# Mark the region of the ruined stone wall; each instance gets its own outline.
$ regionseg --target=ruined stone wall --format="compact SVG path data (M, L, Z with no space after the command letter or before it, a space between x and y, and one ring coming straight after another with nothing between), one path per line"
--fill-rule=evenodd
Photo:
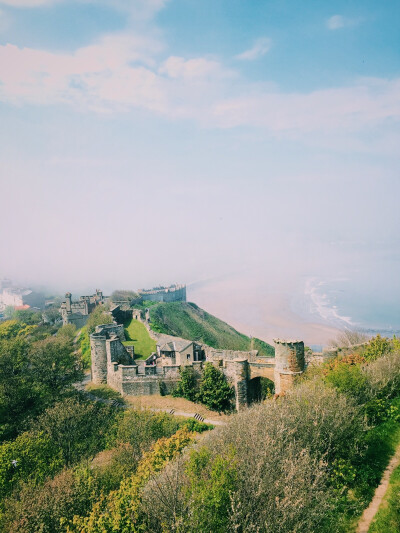
M97 326L94 333L90 335L91 357L91 365L92 381L97 384L107 383L108 366L114 361L121 362L124 361L131 362L130 354L126 350L121 342L125 339L123 326L115 324Z
M106 340L106 347L108 364L115 362L125 365L130 365L133 363L133 359L131 358L131 354L127 351L125 347L117 336L113 336L112 338Z
M122 324L118 324L114 323L112 324L108 324L96 326L95 331L95 333L100 333L98 334L106 335L108 339L109 338L113 335L114 335L118 336L121 342L123 342L127 339L125 339L124 328Z
M186 286L180 286L176 287L171 287L156 289L149 291L139 291L140 296L145 300L153 301L158 302L165 302L186 301Z
M100 384L107 383L107 365L106 336L99 333L93 333L90 337L91 356L92 362L91 367L92 381L96 384Z
M88 318L89 315L86 315L71 313L67 314L63 314L62 316L63 320L63 325L72 324L78 329L79 329L85 326L87 322Z
M147 395L159 395L162 388L164 394L170 394L180 380L178 379L155 379L151 377L140 377L134 380L123 382L121 386L121 393L124 395L140 396Z
M222 361L230 360L232 361L238 359L246 359L249 361L256 361L258 356L258 351L256 350L247 351L229 350L216 349L206 345L203 345L207 361L214 362L224 360Z
M233 385L235 392L235 398L236 410L239 411L248 405L248 361L245 359L239 359L235 360L226 360L223 371L229 382Z

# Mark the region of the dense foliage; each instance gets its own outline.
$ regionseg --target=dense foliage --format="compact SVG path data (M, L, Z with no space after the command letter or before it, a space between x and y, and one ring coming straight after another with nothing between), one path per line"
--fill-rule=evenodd
M73 383L82 377L82 356L74 347L75 329L67 326L54 331L51 326L27 324L18 319L0 323L0 420L1 424L0 463L0 530L6 533L57 532L195 533L266 532L270 533L348 532L372 496L390 457L400 440L400 347L397 339L390 340L378 336L356 350L337 357L308 373L285 397L265 402L231 417L229 423L197 439L194 434L211 428L192 419L181 419L164 413L118 408L107 390L92 391L100 400L95 402L73 388ZM231 402L232 391L219 369L206 363L202 379L196 380L191 366L182 370L180 393L213 409L226 410ZM385 515L377 516L377 531L399 531L399 474L395 471Z
M251 339L245 335L238 332L231 326L203 310L193 303L179 302L173 302L171 303L160 303L150 307L151 328L155 331L197 341L216 348L235 350L249 350L253 349L258 350L260 355L267 356L274 356L274 348L262 340L255 338Z
M217 368L211 363L205 363L203 373L200 379L196 376L192 366L183 367L180 370L181 379L174 390L172 395L176 397L181 397L194 402L199 402L203 404L208 408L219 412L224 411L228 411L232 409L232 400L234 396L233 388L229 385L223 372Z
M38 341L35 337L39 328L16 321L6 321L0 325L0 440L10 438L27 428L29 419L36 416L57 399L71 390L72 384L82 378L82 366L79 356L75 353L71 339L67 336L45 336Z
M104 305L98 305L90 314L86 324L87 331L89 335L94 332L97 325L108 324L113 323L113 318L111 314L106 311Z

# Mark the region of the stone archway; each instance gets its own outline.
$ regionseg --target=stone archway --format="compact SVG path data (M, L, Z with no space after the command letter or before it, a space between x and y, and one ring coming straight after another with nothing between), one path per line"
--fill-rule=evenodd
M270 379L262 376L258 376L249 380L247 386L247 399L248 405L255 403L260 402L266 399L269 395L273 395L275 391L275 383Z

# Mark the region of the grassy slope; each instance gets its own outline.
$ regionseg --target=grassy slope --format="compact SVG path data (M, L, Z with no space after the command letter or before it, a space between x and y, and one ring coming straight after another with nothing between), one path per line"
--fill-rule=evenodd
M193 303L179 302L163 303L155 305L150 308L151 325L153 330L158 332L194 340L205 343L215 348L237 350L243 350L258 349L260 355L273 356L274 352L273 347L261 340L255 338L251 339L245 335L238 332L231 326L203 310Z
M148 332L145 326L140 322L136 320L132 319L124 324L125 337L128 341L123 344L128 345L133 345L135 352L135 358L137 359L146 358L156 351L156 344L154 340L150 337Z

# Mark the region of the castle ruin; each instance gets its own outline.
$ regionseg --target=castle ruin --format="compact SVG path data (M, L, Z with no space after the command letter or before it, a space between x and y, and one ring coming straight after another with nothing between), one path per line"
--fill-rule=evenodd
M138 290L138 294L145 300L157 302L174 302L179 301L186 302L186 285L179 284L175 284L168 287L164 287L162 286L151 289L142 289Z
M235 401L237 410L247 406L255 396L253 391L260 387L260 378L267 378L275 384L275 394L283 394L293 386L294 379L305 371L304 341L275 339L275 357L271 358L258 355L258 350L247 351L219 350L192 341L164 335L160 335L156 351L145 360L135 360L134 347L123 345L125 339L123 326L115 324L98 326L90 338L92 361L92 381L97 384L107 384L124 395L141 396L139 395L169 394L180 380L180 367L189 365L193 367L196 375L201 378L204 362L210 362L222 370L235 391Z
M79 301L72 301L72 296L69 292L65 294L65 301L62 302L60 309L60 313L63 320L63 325L71 324L75 325L78 329L82 327L86 324L89 315L94 309L98 305L105 301L102 291L96 289L95 294L88 296L80 296Z

